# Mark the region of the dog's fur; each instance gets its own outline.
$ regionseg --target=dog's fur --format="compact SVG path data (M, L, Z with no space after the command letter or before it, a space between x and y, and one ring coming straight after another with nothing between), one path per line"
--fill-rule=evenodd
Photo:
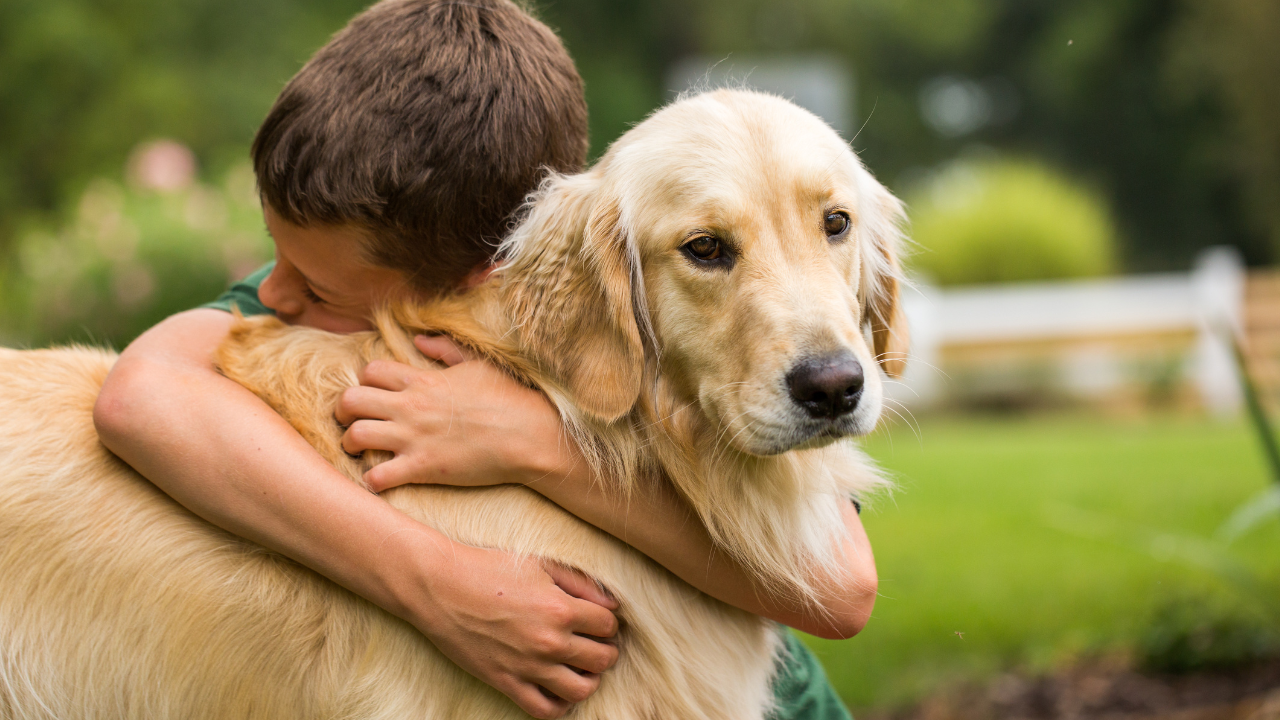
M814 572L837 572L842 502L882 482L864 457L841 437L870 431L883 403L876 361L896 375L906 343L897 301L900 205L864 169L843 141L815 117L778 98L742 91L721 91L678 101L626 134L591 172L547 181L503 247L503 266L481 287L419 306L396 306L379 314L376 332L339 336L261 318L241 322L218 354L221 370L269 402L329 460L356 482L377 457L351 458L342 451L333 405L364 363L383 358L428 367L409 340L416 331L446 332L548 394L609 489L624 494L665 476L696 510L719 545L780 591L806 601ZM523 716L514 705L449 662L410 626L297 565L209 526L180 508L100 446L92 426L92 405L114 357L100 350L0 351L0 645L0 718L354 717L511 718ZM769 709L778 635L773 624L702 595L635 551L521 487L463 488L411 486L384 493L389 503L461 542L554 560L586 571L620 600L620 658L595 695L574 711L578 718L762 718ZM813 420L791 402L784 378L797 361L850 351L868 371L858 410L837 420ZM732 271L700 267L680 249L696 233L713 233L735 253ZM828 238L822 222L834 208L851 216L847 236Z

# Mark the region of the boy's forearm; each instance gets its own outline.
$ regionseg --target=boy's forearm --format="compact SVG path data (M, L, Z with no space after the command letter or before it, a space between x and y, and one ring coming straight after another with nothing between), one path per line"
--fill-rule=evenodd
M149 403L158 417L179 418L195 404L201 405L200 417L215 426L191 427L179 419L162 428L141 426L133 437L116 436L114 442L104 438L109 448L186 508L217 526L286 555L397 614L404 615L402 590L393 578L381 573L404 565L382 561L382 555L403 546L385 544L402 532L426 533L430 531L340 475L268 407L255 408L243 398L219 396L218 401L178 391L162 402ZM166 455L172 446L184 448L181 456ZM217 416L233 421L229 425L217 423ZM243 388L218 390L227 394Z
M371 559L444 539L343 477L258 397L212 370L212 360L222 316L197 316L190 337L171 333L160 342L145 336L124 352L107 380L94 415L104 444L181 504L217 526L281 552L403 617L408 589L401 577L388 574L405 565Z
M870 544L851 502L845 510L846 531L843 541L848 566L846 576L817 583L824 590L818 607L798 607L768 593L744 569L716 547L700 521L675 493L661 484L635 493L625 502L593 482L582 462L566 473L547 475L529 485L569 512L624 541L698 589L730 605L769 618L811 634L831 638L849 638L865 626L875 600L877 578Z

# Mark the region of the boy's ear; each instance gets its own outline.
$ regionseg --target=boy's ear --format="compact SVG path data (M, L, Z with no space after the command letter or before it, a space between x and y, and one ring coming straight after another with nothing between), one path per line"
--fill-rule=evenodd
M506 299L514 313L524 349L577 408L597 420L611 423L629 412L640 395L644 363L644 350L633 301L633 282L638 270L617 202L602 195L597 176L591 174L553 179L539 194L527 219L507 242L507 260L502 270Z

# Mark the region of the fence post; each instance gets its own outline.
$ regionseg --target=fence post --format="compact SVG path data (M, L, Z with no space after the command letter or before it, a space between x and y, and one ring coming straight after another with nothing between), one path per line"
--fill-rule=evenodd
M1197 306L1198 340L1190 370L1205 408L1214 415L1222 417L1238 415L1243 403L1240 381L1229 337L1241 338L1243 334L1243 309L1245 274L1243 262L1235 249L1227 247L1213 247L1204 251L1197 257L1192 274L1192 284Z

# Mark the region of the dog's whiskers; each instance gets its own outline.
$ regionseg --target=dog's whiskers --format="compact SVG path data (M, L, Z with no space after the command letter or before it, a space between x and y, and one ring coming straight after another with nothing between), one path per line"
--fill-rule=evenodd
M738 436L752 427L754 421L749 419L748 421L723 447L726 448L721 452L727 452L727 448L732 446Z
M889 405L885 405L885 410L891 412L905 423L912 431L918 441L922 443L922 435L917 421L914 417L910 410L899 404L901 411Z
M724 435L736 421L744 416L748 415L749 410L744 410L737 415L728 422L722 425L717 434L713 447L713 465L719 463L727 454L732 444L741 433L751 427L752 423L750 419L739 431L735 433L728 443L723 442Z
M923 360L917 355L907 352L902 352L886 351L875 356L877 362L884 358L901 359L906 360L909 364L918 365L922 365L940 374L949 380L951 379L949 374L936 365Z
M885 379L881 382L886 385L897 385L902 387L909 391L918 398L920 397L919 393L909 385L904 382L895 380Z

